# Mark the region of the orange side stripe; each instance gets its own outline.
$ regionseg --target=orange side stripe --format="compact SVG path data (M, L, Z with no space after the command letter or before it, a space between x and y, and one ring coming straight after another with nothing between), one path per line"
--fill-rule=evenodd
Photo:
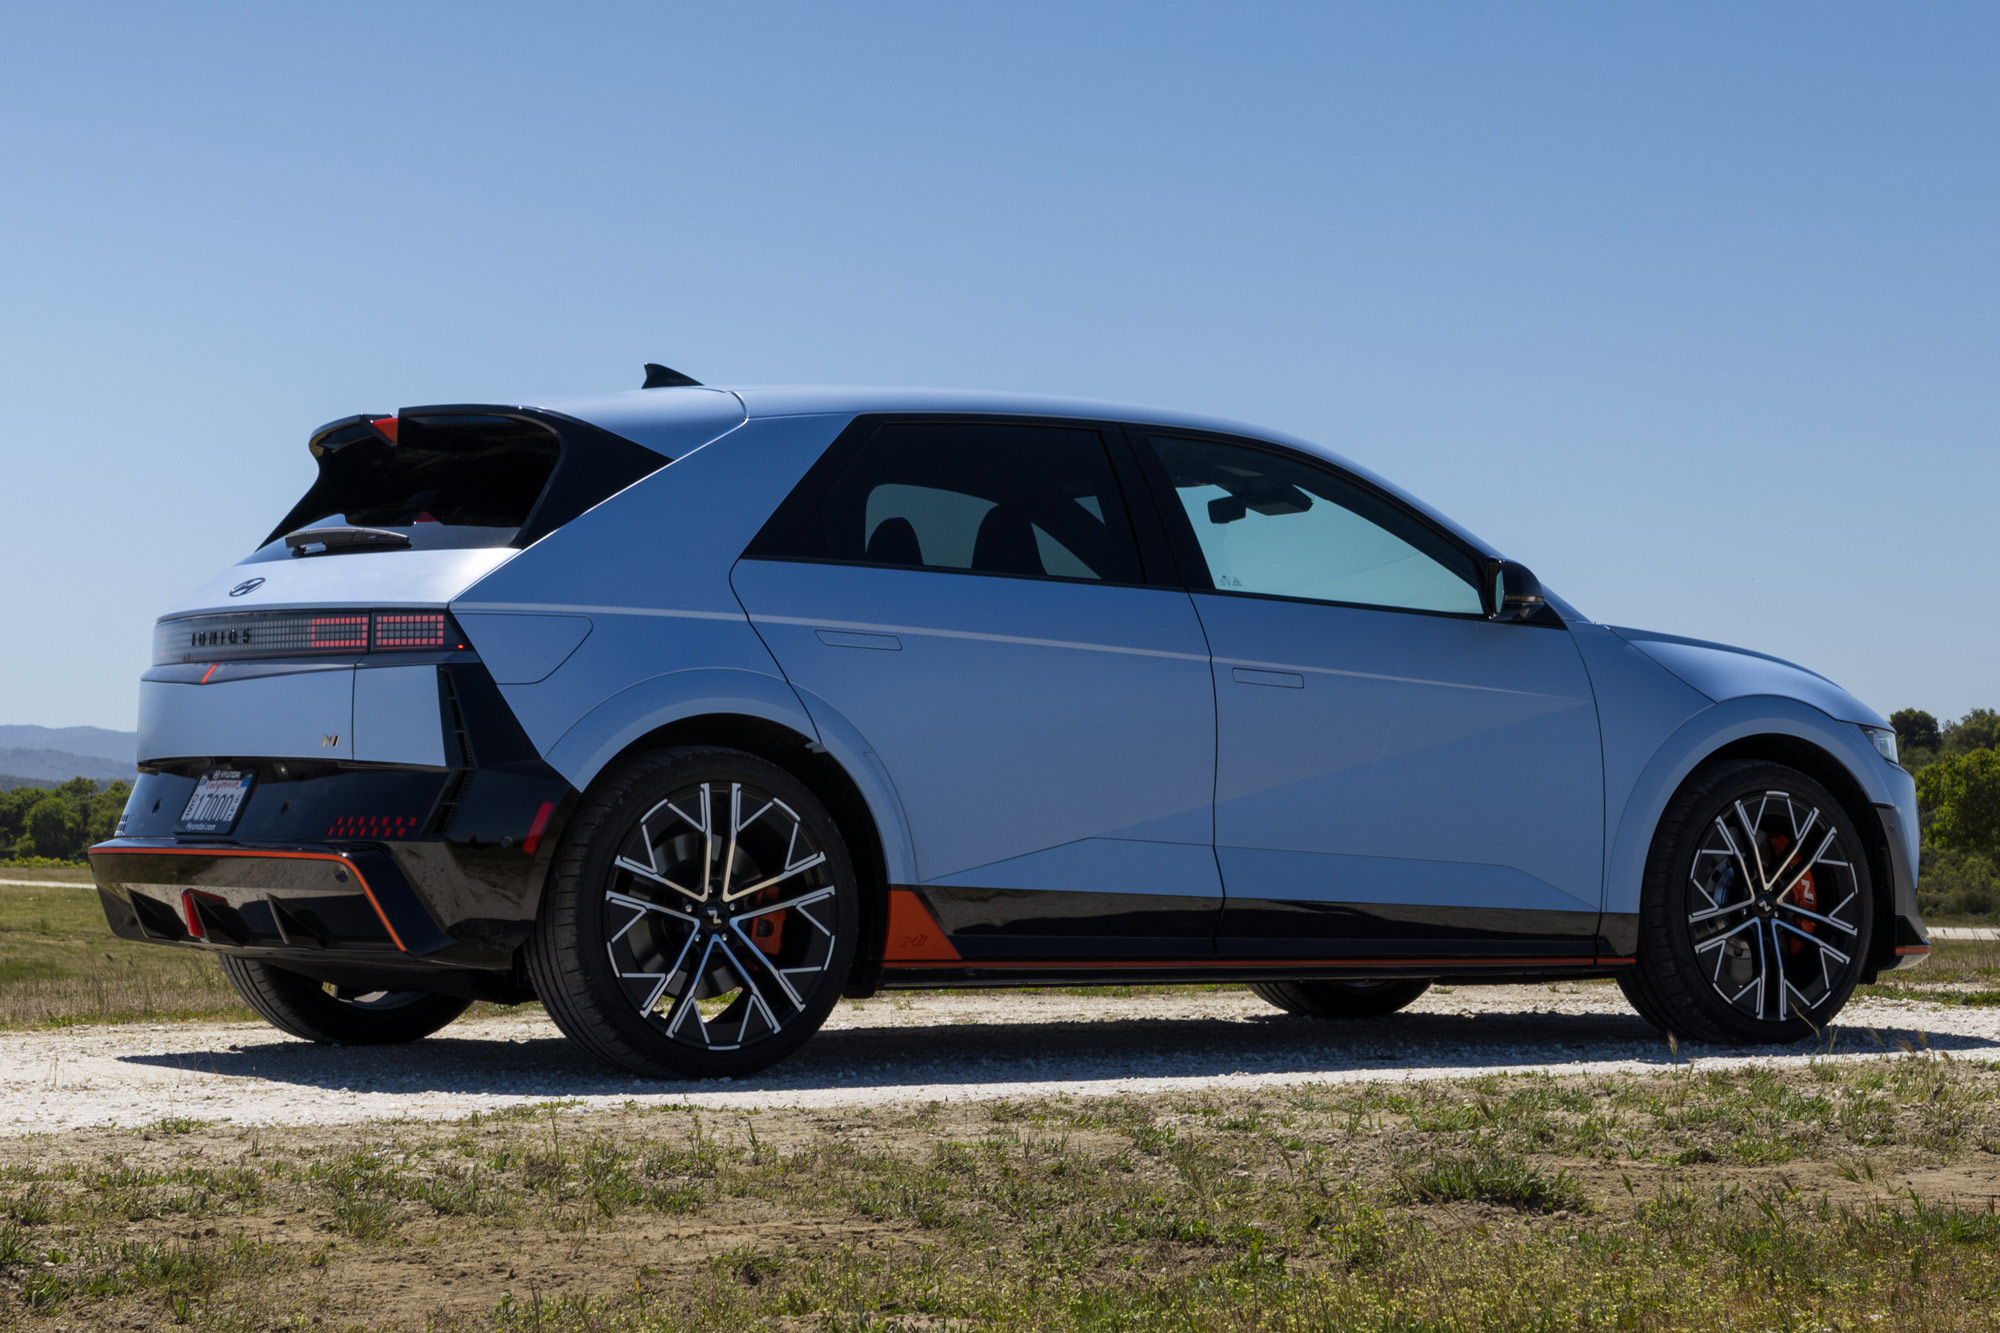
M246 857L264 859L304 859L334 862L353 874L378 918L399 951L408 953L407 949L360 870L350 861L336 854L326 853L217 848L213 849L193 848L103 847L88 848L89 855L178 855L220 857Z

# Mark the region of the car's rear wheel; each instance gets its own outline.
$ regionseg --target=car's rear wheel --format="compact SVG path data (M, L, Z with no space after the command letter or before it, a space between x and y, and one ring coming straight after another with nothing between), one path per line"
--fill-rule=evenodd
M1644 878L1637 966L1620 976L1620 986L1639 1014L1660 1030L1705 1042L1743 1044L1788 1041L1819 1033L1846 1003L1865 963L1873 925L1873 893L1865 849L1845 809L1825 788L1795 769L1762 761L1725 761L1696 771L1671 802L1655 834Z
M1256 983L1249 986L1255 995L1290 1013L1320 1018L1357 1019L1382 1016L1405 1008L1430 989L1430 980L1378 980L1357 979Z
M323 983L263 961L223 955L218 958L224 974L247 1006L284 1032L318 1043L364 1045L405 1043L427 1037L451 1023L471 1005L469 1000L422 991L360 990Z
M858 886L840 832L820 801L799 779L761 758L728 749L688 747L635 756L593 787L564 836L528 955L531 977L550 1015L567 1035L607 1063L644 1076L689 1078L739 1075L762 1069L789 1054L817 1030L837 1000L852 963L859 926Z

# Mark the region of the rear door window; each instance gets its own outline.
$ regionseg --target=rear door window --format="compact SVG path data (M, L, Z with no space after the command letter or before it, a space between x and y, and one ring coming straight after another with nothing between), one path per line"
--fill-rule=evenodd
M1089 428L1011 423L890 421L873 430L819 497L795 496L780 511L747 554L1016 576L1141 583L1140 561L1103 437ZM825 474L808 478L803 489L817 489Z

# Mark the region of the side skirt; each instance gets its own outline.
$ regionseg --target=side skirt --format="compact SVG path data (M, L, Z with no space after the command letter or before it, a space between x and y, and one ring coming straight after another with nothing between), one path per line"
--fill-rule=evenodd
M1632 964L1632 959L1437 958L1429 959L1376 959L1336 962L1321 960L1212 960L1016 962L944 965L934 962L885 963L881 989L909 989L1102 985L1225 984L1272 981L1422 978L1465 985L1610 978Z

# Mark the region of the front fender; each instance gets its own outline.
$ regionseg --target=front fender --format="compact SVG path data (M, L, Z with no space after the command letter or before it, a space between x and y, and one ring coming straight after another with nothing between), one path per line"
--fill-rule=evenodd
M1633 785L1617 822L1610 857L1605 909L1609 913L1637 913L1645 864L1655 830L1675 792L1697 766L1726 745L1760 735L1778 735L1812 744L1836 758L1873 804L1895 806L1906 815L1905 827L1915 829L1914 787L1903 773L1904 782L1891 783L1900 770L1890 768L1856 725L1838 721L1818 709L1789 697L1764 695L1733 698L1693 715L1660 745Z
M705 716L748 716L780 725L810 739L814 736L860 792L880 833L889 882L916 883L912 842L902 805L883 767L850 722L819 700L810 715L789 683L777 677L739 669L694 668L648 677L607 698L574 724L546 751L545 760L581 791L618 756L643 737L674 722Z

